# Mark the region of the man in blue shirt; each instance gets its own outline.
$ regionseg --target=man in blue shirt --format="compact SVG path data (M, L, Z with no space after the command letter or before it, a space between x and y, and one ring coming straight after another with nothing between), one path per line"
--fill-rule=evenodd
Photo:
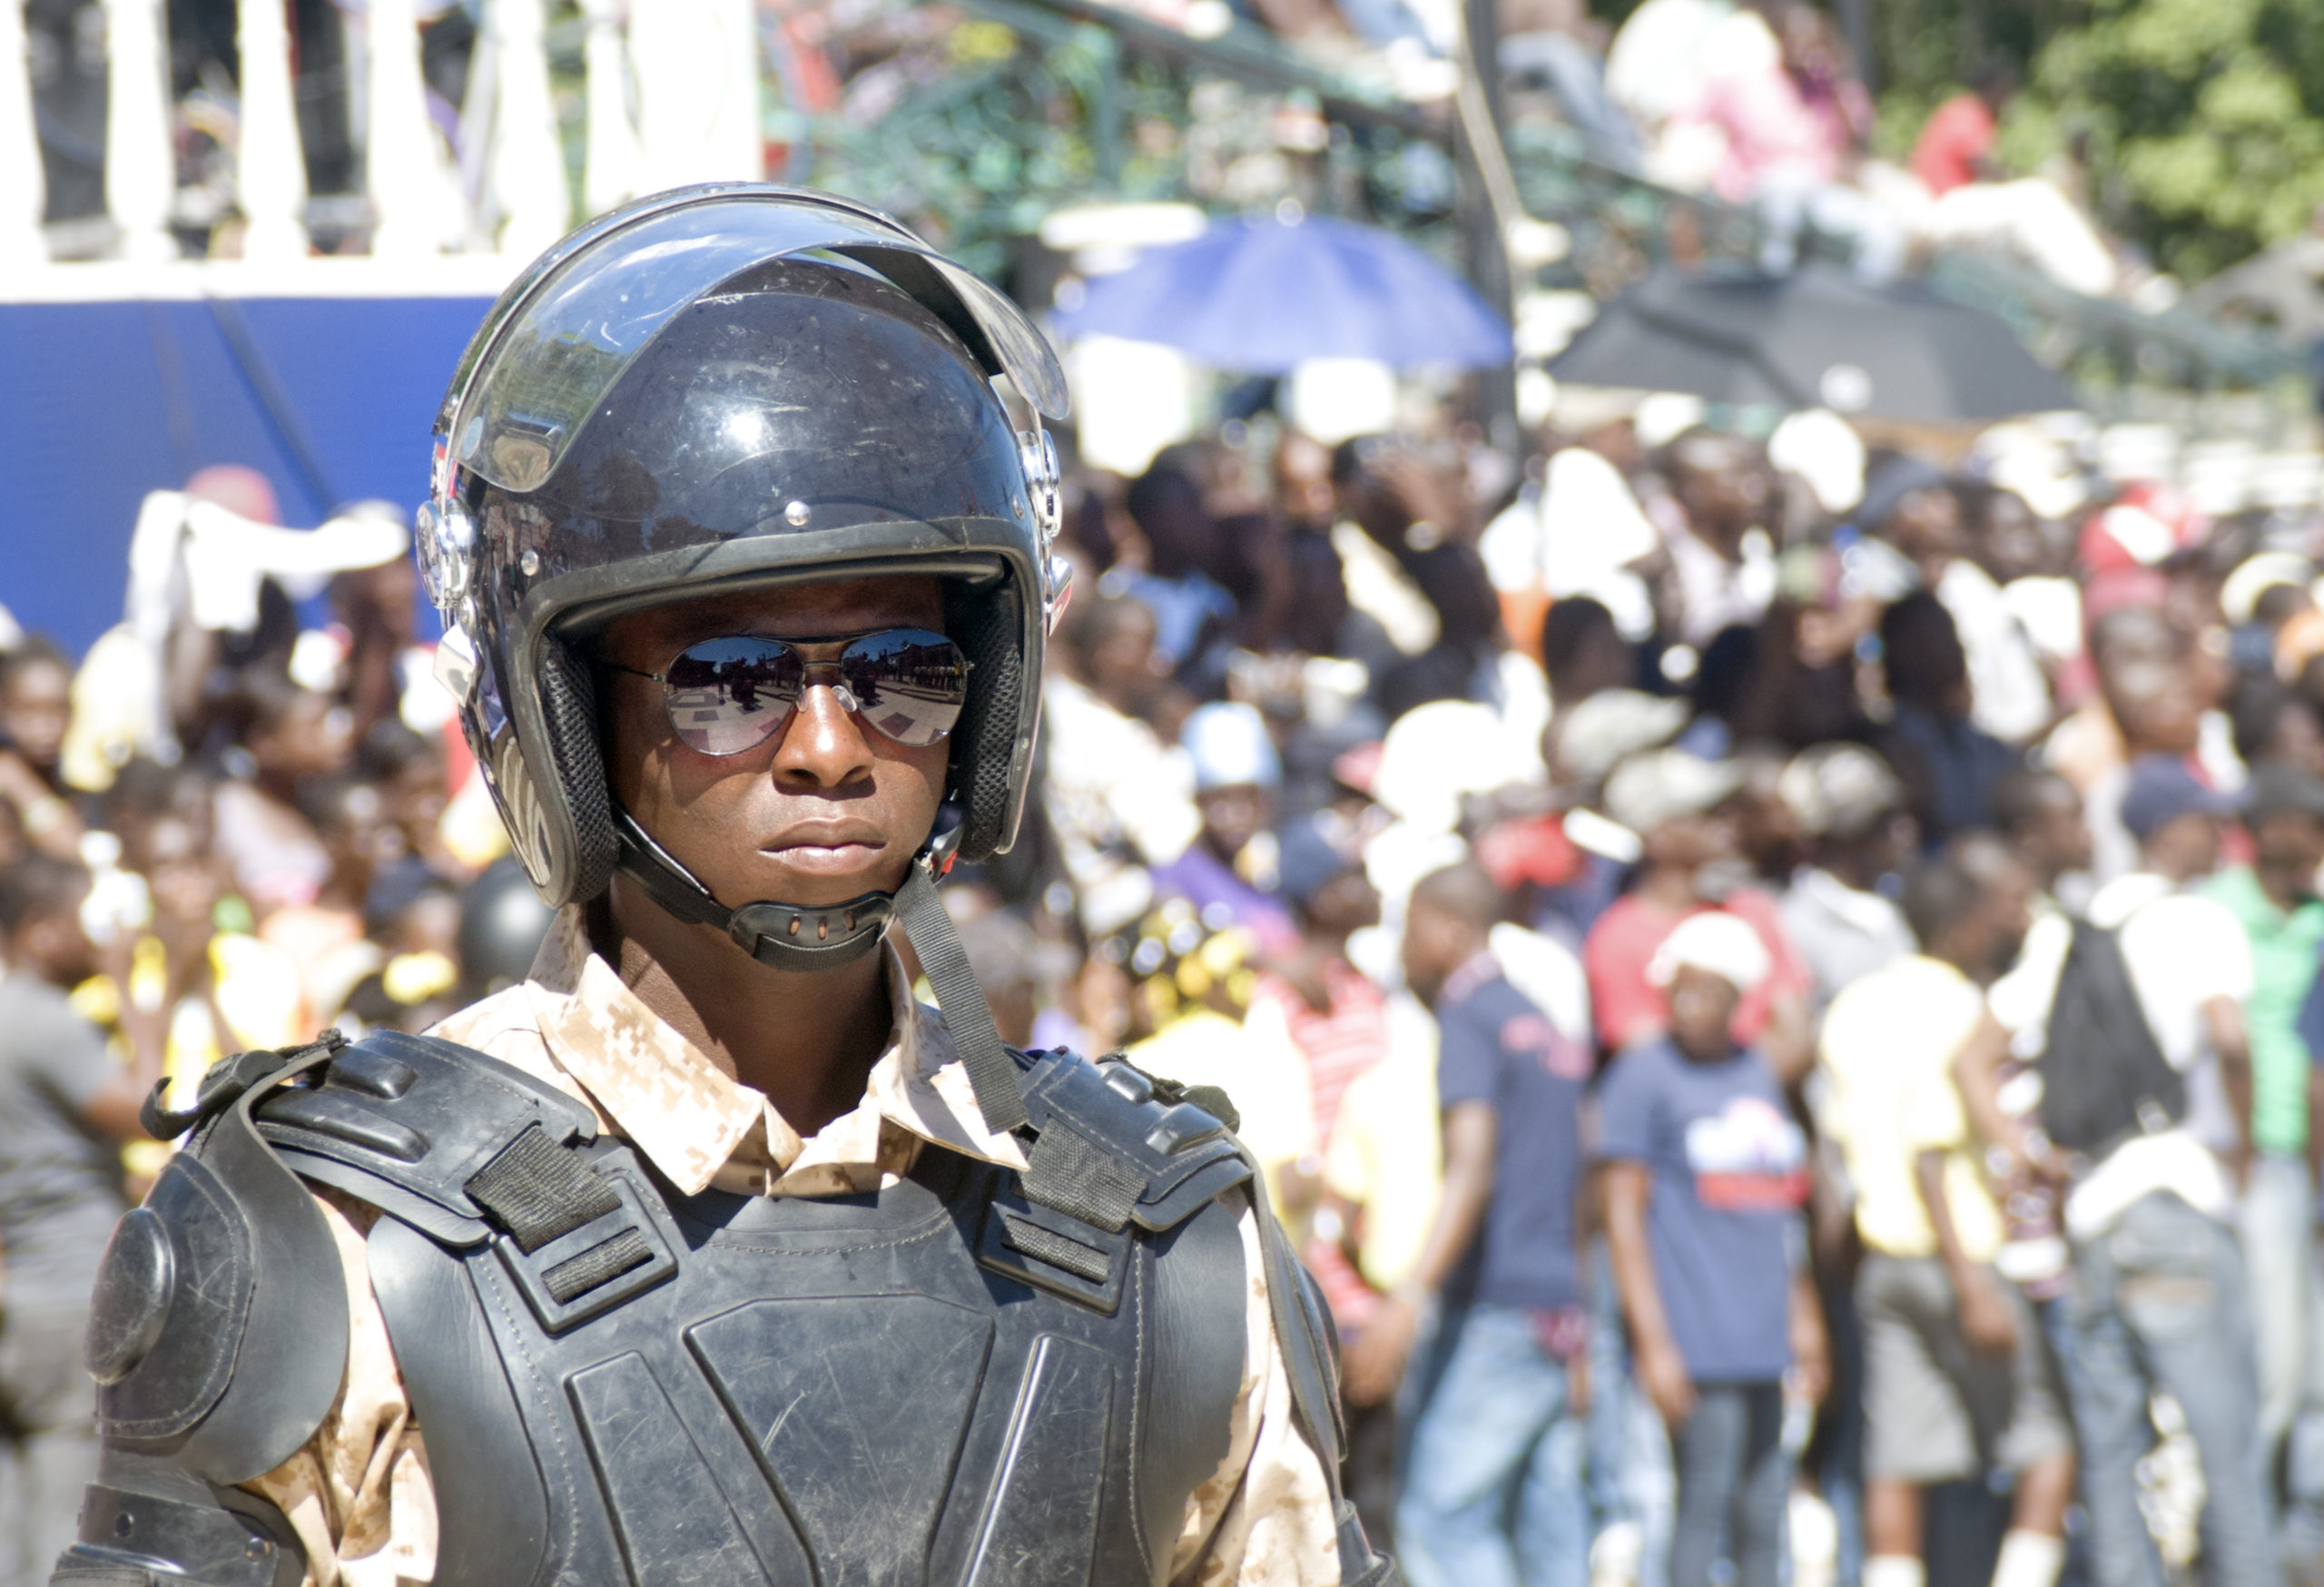
M1347 1356L1344 1381L1352 1401L1378 1397L1400 1375L1423 1316L1434 1310L1436 1328L1412 1396L1417 1407L1406 1486L1396 1521L1402 1561L1413 1587L1578 1587L1587 1580L1588 1519L1581 1479L1586 1329L1579 1276L1580 1107L1591 1058L1506 980L1487 944L1506 901L1482 870L1464 862L1423 878L1409 902L1403 959L1410 987L1434 1009L1442 1030L1438 1077L1444 1156L1443 1199L1411 1278L1384 1301Z
M1602 1164L1610 1246L1642 1387L1671 1429L1679 1480L1678 1513L1670 1568L1671 1587L1707 1587L1721 1557L1736 1560L1739 1587L1779 1587L1790 1464L1780 1443L1785 1375L1797 1366L1804 1393L1820 1394L1827 1373L1819 1306L1806 1272L1799 1215L1808 1183L1807 1147L1772 1070L1756 1049L1738 1046L1728 1034L1735 1004L1769 972L1770 958L1749 925L1718 911L1685 921L1659 949L1649 978L1669 991L1670 1030L1627 1049L1610 1066L1599 1093L1596 1156Z

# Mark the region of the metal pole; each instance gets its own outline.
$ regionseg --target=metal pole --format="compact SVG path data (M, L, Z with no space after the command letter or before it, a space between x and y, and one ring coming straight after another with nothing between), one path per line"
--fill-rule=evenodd
M1871 0L1837 0L1837 9L1843 36L1855 60L1858 75L1867 92L1877 93L1879 86L1879 63L1876 56Z
M1482 124L1472 138L1468 116L1455 117L1455 158L1459 182L1456 207L1468 278L1479 292L1507 321L1514 322L1514 292L1507 250L1507 221L1501 212L1514 196L1492 192L1493 177L1507 182L1506 162L1497 143L1502 111L1498 52L1500 34L1497 0L1463 0L1466 56L1461 67L1474 79L1472 90L1482 99ZM1477 416L1492 445L1514 459L1523 456L1517 416L1513 365L1476 372ZM1494 146L1481 147L1490 138Z

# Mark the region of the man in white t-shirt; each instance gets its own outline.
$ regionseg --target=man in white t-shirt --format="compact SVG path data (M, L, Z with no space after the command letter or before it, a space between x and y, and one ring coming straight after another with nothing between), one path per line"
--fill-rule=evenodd
M2162 1587L2162 1567L2139 1507L2135 1465L2153 1442L2147 1402L2159 1390L2179 1402L2205 1471L2208 1576L2221 1587L2260 1587L2278 1579L2247 1291L2235 1235L2230 1172L2248 1157L2249 1057L2241 1009L2252 984L2249 950L2231 913L2188 890L2218 865L2222 823L2233 802L2202 784L2176 757L2145 756L2132 766L2122 817L2141 843L2141 868L2100 890L2083 928L2109 934L2155 1049L2184 1079L2188 1104L2177 1119L2154 1109L2127 1140L2093 1147L2073 1160L2063 1218L2073 1257L2073 1286L2053 1329L2084 1455L2083 1490L2092 1523L2093 1576L2098 1587ZM2052 1047L2051 1015L2077 940L2075 923L2057 915L2038 924L2014 970L1992 989L1988 1002L2011 1040L1972 1046L1955 1066L1964 1101L1995 1159L2062 1175L2069 1167L2029 1117L2001 1107L2001 1070L2008 1052L2038 1064Z

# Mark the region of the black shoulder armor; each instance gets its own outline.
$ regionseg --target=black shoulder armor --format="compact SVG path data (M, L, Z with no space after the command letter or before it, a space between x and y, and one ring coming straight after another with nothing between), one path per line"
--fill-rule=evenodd
M251 1110L299 1076L330 1060L330 1048L321 1045L295 1053L251 1055L222 1070L241 1082L231 1098L213 1101L191 1144L172 1161L146 1201L122 1219L103 1259L94 1297L87 1360L97 1388L98 1430L110 1445L171 1456L177 1464L213 1483L234 1484L261 1475L291 1456L319 1426L339 1392L347 1352L348 1317L343 1286L325 1281L340 1268L336 1244L313 1198L261 1138ZM264 1361L263 1372L237 1373L237 1363Z
M295 1587L305 1561L288 1523L271 1505L232 1488L288 1460L318 1428L340 1390L350 1325L336 1243L312 1197L260 1138L251 1110L269 1095L330 1058L335 1043L294 1051L250 1053L213 1070L196 1110L173 1118L148 1106L149 1125L164 1136L196 1129L195 1139L166 1168L145 1203L123 1217L104 1256L93 1299L86 1362L97 1384L97 1423L104 1444L98 1478L84 1497L81 1541L59 1561L54 1582L78 1587Z

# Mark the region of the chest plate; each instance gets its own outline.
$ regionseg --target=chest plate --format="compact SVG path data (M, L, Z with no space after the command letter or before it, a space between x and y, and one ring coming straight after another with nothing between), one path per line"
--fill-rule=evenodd
M538 1109L510 1120L523 1140L486 1160L553 1156L512 1191L499 1168L468 1171L510 1129L478 1132L459 1168L483 1217L447 1217L442 1196L424 1208L351 1177L345 1113L328 1081L267 1131L286 1159L382 1207L369 1243L372 1279L426 1446L439 1514L438 1587L714 1583L720 1587L1037 1587L1161 1581L1190 1494L1224 1460L1248 1326L1238 1200L1199 1198L1156 1229L1104 1209L1137 1194L1131 1162L1083 1152L1079 1217L1028 1196L1022 1175L928 1147L911 1175L876 1194L817 1199L675 1194L629 1147L606 1139L548 1146ZM1079 1064L1079 1113L1119 1102ZM586 1219L539 1220L578 1195L585 1176ZM404 1123L423 1142L431 1136L415 1108ZM412 1096L435 1076L418 1065Z
M1251 1163L1212 1112L1123 1063L1091 1065L1064 1053L1022 1056L1022 1171L926 1148L910 1176L873 1195L810 1200L678 1194L569 1095L484 1055L441 1041L376 1032L361 1043L244 1055L214 1070L194 1110L153 1117L159 1134L190 1136L140 1217L125 1220L104 1260L90 1346L105 1460L64 1568L124 1581L288 1587L300 1575L301 1546L287 1518L234 1485L271 1469L310 1440L331 1407L348 1351L343 1286L332 1236L310 1190L318 1183L374 1208L369 1271L424 1442L438 1509L439 1587L853 1587L1160 1583L1193 1493L1225 1463L1251 1320L1244 1217L1255 1216L1274 1336L1297 1429L1320 1459L1344 1582L1393 1583L1334 1484L1340 1446L1329 1336L1319 1303L1260 1202L1246 1209Z

